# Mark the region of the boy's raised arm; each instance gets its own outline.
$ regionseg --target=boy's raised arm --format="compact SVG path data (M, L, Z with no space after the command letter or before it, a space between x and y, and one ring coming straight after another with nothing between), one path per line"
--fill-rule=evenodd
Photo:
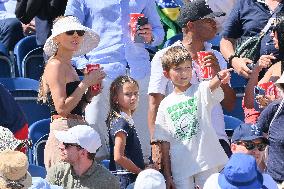
M209 87L212 92L219 87L222 83L224 84L229 83L230 79L230 71L233 71L233 68L228 69L222 70L217 73L215 77L213 77L209 84Z

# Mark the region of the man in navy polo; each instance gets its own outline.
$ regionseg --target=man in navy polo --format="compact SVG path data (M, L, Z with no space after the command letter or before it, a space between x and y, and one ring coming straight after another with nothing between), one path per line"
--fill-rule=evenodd
M277 13L284 11L283 6L282 0L237 0L233 8L224 25L222 35L222 39L220 44L220 48L221 52L230 65L232 66L237 73L248 78L251 71L246 65L253 62L247 58L242 58L234 56L234 47L236 39L243 37L255 36L261 32L261 31L267 24L269 19L276 16ZM270 32L267 32L261 42L261 48L258 56L264 55L268 55L272 54L277 57L277 51L274 46L272 39L270 36Z

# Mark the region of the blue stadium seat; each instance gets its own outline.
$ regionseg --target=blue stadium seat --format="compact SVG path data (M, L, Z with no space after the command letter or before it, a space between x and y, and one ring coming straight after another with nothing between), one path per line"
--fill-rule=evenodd
M0 41L0 77L15 77L15 70L14 65L9 56L9 53L6 47Z
M37 101L39 82L35 80L27 78L0 78L0 83L1 83L7 88L18 103L27 117L29 125L41 119L48 118L50 117L50 111L48 106L47 105L39 104Z
M45 178L47 173L45 168L44 167L31 164L30 164L28 168L28 172L30 173L32 177L38 177Z
M224 114L227 115L235 117L242 121L244 120L244 111L242 107L242 102L244 95L244 93L237 93L236 91L236 98L237 96L235 106L233 110L229 112L227 110L223 109Z
M26 55L23 59L22 64L21 62L22 68L22 76L28 78L39 80L44 70L44 65L43 48L41 47L37 47L26 54Z
M25 57L28 53L34 49L38 48L39 47L36 42L36 37L35 35L31 35L24 38L19 41L18 42L15 46L14 50L14 54L16 62L16 76L21 77L23 77L22 72L23 74L22 67L22 63Z
M31 139L33 144L32 148L28 150L30 151L28 153L29 157L29 161L32 165L33 164L44 167L44 150L46 141L47 141L50 130L50 118L46 119L43 119L36 122L29 126L29 139Z
M244 122L242 121L241 120L237 118L232 116L224 115L225 126L225 130L229 138L232 136L234 129L240 125L240 124Z
M244 93L244 89L247 84L248 80L242 76L239 75L235 72L231 72L231 78L230 82L231 86L235 91L237 93Z
M109 166L110 160L109 159L105 159L101 161L100 164L102 165L109 170Z

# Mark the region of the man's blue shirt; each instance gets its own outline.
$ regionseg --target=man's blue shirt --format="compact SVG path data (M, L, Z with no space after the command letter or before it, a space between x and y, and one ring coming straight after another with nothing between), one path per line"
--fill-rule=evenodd
M258 0L237 0L233 8L224 25L222 35L224 37L236 39L241 37L248 36L254 36L260 33L261 31L266 25L268 21L271 17L272 13L266 5L262 2ZM272 54L277 55L278 50L275 49L271 36L269 31L263 39L261 45L260 55L274 53ZM278 12L283 11L283 7L282 9L276 9L275 14L277 15ZM282 2L278 5L282 7Z
M92 29L99 34L101 40L97 48L96 48L84 57L73 59L76 61L75 66L80 69L84 68L87 63L100 63L109 78L114 78L125 73L125 68L128 62L131 76L137 79L143 78L150 73L150 68L149 55L143 43L133 43L130 38L129 13L142 13L147 17L151 25L154 38L152 45L154 46L158 45L163 41L164 35L164 31L160 22L160 18L156 11L155 0L102 0L98 1L86 0L69 0L66 8L65 15L72 15L78 17L82 24Z

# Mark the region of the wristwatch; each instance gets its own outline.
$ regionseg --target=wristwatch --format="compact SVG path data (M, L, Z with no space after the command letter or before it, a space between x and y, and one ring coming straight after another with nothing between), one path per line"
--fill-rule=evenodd
M232 59L236 57L240 57L235 54L233 54L229 56L228 59L228 64L231 65L232 63Z

